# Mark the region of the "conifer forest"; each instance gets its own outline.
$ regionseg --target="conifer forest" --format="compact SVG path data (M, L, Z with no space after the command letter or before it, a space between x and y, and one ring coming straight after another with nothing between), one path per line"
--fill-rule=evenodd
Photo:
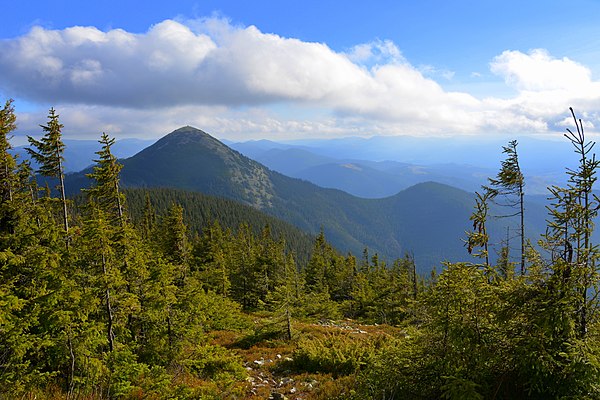
M554 399L600 399L599 247L592 239L600 202L595 190L598 164L592 142L585 137L585 125L572 110L571 127L565 131L564 150L577 154L577 168L565 169L567 185L548 187L547 226L542 237L528 237L523 199L527 183L519 165L518 142L510 141L503 149L504 162L474 197L469 231L457 243L464 246L465 262L445 262L428 274L418 273L412 253L400 254L391 261L366 248L361 254L342 253L329 243L325 233L309 234L235 201L167 188L130 188L120 184L121 163L110 150L116 140L103 132L99 137L96 164L86 172L87 186L73 197L66 185L60 115L54 108L29 140L28 159L14 156L10 138L18 123L11 99L0 110L0 399ZM516 221L518 239L491 258L490 243L503 240L488 233L492 206L502 209Z

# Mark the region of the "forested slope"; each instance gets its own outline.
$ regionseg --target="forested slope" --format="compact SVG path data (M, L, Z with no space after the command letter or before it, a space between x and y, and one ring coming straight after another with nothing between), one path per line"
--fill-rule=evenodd
M113 140L102 134L97 165L90 173L83 203L75 212L72 201L63 195L61 123L52 109L41 140L32 141L41 172L61 182L56 193L39 186L31 167L8 153L16 118L10 101L0 111L0 396L7 399L40 398L136 399L153 398L253 399L301 394L305 399L547 399L562 398L593 399L600 398L600 294L600 251L591 236L600 205L593 192L598 162L575 119L578 134L571 137L581 164L569 173L568 187L553 187L548 230L537 247L525 246L522 269L504 255L495 261L486 258L489 197L479 195L468 234L470 250L479 256L475 262L446 263L442 273L419 277L410 255L388 264L367 250L360 255L338 253L322 233L316 236L308 262L300 268L282 240L275 239L267 227L256 235L243 223L234 234L214 222L199 235L190 235L182 206L173 203L162 216L149 201L140 218L130 218L120 183L121 166L111 152ZM431 210L409 191L402 200L416 212ZM455 202L460 193L442 186L446 201ZM522 175L515 172L507 182L520 182ZM439 191L434 184L414 189Z
M417 185L385 199L362 199L338 190L324 189L305 181L288 177L273 171L229 148L206 133L191 127L183 127L171 133L136 155L123 161L122 182L125 187L166 187L184 189L227 198L246 204L294 225L304 231L316 234L322 229L334 246L344 252L361 253L365 247L389 261L409 253L414 255L420 272L427 273L433 268L440 268L440 261L457 261L464 258L465 252L461 242L470 224L469 219L474 203L473 194L441 184L429 182ZM535 243L544 229L546 213L543 205L531 203L527 205L526 223L529 238ZM494 243L500 243L506 236L506 226L514 223L506 219L490 220L490 234ZM88 181L80 174L67 175L67 186L76 191Z
M284 240L287 251L293 252L299 262L305 265L307 261L313 245L314 237L288 223L263 213L254 208L229 199L206 195L201 193L165 188L130 188L124 190L130 215L135 224L140 224L144 216L144 210L148 200L158 215L165 215L173 204L179 204L183 209L184 219L192 235L200 235L204 230L216 222L224 229L229 230L236 233L241 224L245 224L249 226L253 234L259 235L267 225L271 233L276 240Z

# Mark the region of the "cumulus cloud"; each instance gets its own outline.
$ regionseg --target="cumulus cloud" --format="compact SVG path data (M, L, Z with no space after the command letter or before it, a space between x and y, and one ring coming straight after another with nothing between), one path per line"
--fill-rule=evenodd
M513 85L519 89L528 91L569 90L578 90L583 89L591 83L591 72L587 67L567 58L558 59L554 58L544 49L535 49L526 54L519 51L505 51L494 59L491 64L491 71L503 77L507 84Z
M600 82L593 80L591 70L583 65L566 57L556 58L543 49L536 49L526 53L515 51L506 51L494 58L491 64L491 71L502 77L507 84L515 88L519 92L515 97L502 101L494 102L502 105L503 109L513 110L533 119L545 119L551 125L558 127L562 126L569 107L573 107L579 112L593 119L587 124L594 127L594 121L598 121L596 114L589 112L600 107Z
M93 126L101 130L157 135L188 123L213 132L289 134L420 134L473 133L487 131L546 131L561 121L569 104L586 109L600 104L599 83L593 81L589 69L567 58L557 59L541 49L525 53L507 50L492 61L490 69L518 92L510 99L489 98L479 99L465 92L446 91L435 78L453 79L453 72L431 66L415 67L408 62L393 42L381 40L355 46L347 52L336 52L323 43L312 43L261 32L256 26L234 26L224 19L208 18L189 21L165 20L151 27L144 33L131 33L117 28L105 32L93 27L74 27L61 30L51 30L35 27L24 36L0 41L0 90L12 96L45 104L62 105L62 115L77 128ZM290 116L296 109L301 116L308 106L326 111L304 118ZM289 110L284 114L268 109L281 105ZM33 120L33 115L24 115L24 121Z

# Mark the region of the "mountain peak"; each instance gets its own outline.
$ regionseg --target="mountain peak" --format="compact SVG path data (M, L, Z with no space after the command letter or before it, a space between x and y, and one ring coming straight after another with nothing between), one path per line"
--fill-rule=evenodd
M175 187L203 192L235 199L258 208L266 208L271 206L271 200L275 195L269 172L266 168L238 153L204 131L190 126L184 126L170 133L136 155L124 161L124 170L121 176L125 185Z
M170 133L173 134L188 133L192 133L208 135L207 133L197 128L193 127L189 125L187 125L177 129Z
M209 137L215 139L211 135L197 128L188 125L179 128L170 133L162 138L171 138L175 137L179 138L183 137L187 137L191 138L196 137L200 138L201 137Z
M188 125L178 128L157 141L154 146L157 150L166 146L171 147L186 147L190 146L194 147L199 145L201 146L210 148L214 150L226 147L220 141L209 134L197 128Z

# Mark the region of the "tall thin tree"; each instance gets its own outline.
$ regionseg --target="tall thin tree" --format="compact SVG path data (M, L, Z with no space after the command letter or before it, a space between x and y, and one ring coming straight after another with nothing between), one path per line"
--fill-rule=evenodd
M92 173L87 174L88 178L92 179L94 183L92 187L86 190L88 194L89 199L97 204L122 226L124 223L124 213L123 208L124 200L124 196L119 187L119 174L123 166L118 162L116 157L112 154L111 147L114 145L115 139L110 137L105 133L103 133L99 142L103 147L96 153L100 159L94 160L96 164L93 169Z
M491 196L491 192L486 190L482 194L476 191L476 203L475 210L470 217L470 220L473 221L473 231L467 233L467 239L465 242L469 254L485 259L485 267L489 268L489 254L488 247L489 237L487 231L487 223L489 208L489 201ZM474 253L476 247L481 247L482 250Z
M518 142L515 140L511 140L508 145L503 147L503 153L507 155L506 159L502 161L500 170L495 178L489 178L489 186L485 188L490 192L490 198L500 205L518 209L515 213L499 216L504 218L518 216L520 221L519 225L520 247L520 263L521 275L525 274L525 248L526 244L524 215L525 217L524 194L525 179L519 164L517 149Z
M13 187L15 174L16 162L14 158L9 152L12 148L9 135L12 131L16 129L16 118L12 104L13 100L8 100L0 111L0 201L12 201L13 193Z
M592 235L594 228L594 220L597 216L600 205L600 200L593 192L593 187L597 179L596 172L600 164L592 152L595 142L587 141L582 120L577 118L572 108L570 109L576 128L575 132L568 128L564 136L570 141L579 157L579 163L577 169L567 169L568 181L567 187L563 188L555 186L550 188L553 202L548 208L551 218L548 231L545 236L547 246L556 254L556 249L560 249L559 256L554 259L554 264L560 266L555 272L561 275L561 280L567 289L573 292L576 303L574 307L577 314L576 326L579 338L586 337L592 309L597 311L598 292L597 287L600 275L596 265L600 252L597 245L592 244ZM588 293L594 289L594 293Z
M36 149L28 148L26 150L39 165L37 172L44 176L55 178L59 180L58 188L62 205L63 223L65 231L68 237L69 226L68 217L67 203L64 180L64 169L63 167L64 159L63 155L65 146L62 140L62 133L61 131L64 126L59 122L59 116L52 107L49 112L47 125L39 125L45 133L41 140L37 140L28 135L28 142Z

